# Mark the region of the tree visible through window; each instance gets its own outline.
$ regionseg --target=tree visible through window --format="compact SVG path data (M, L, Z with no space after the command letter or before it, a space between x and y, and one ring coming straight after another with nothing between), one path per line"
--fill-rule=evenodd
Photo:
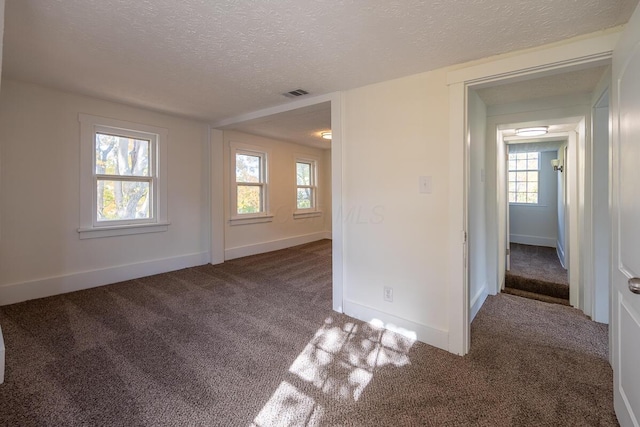
M509 203L534 204L538 203L539 164L540 152L523 152L521 153L509 153L508 191L509 199Z
M96 132L95 137L95 172L97 191L96 198L97 204L96 221L119 221L124 220L147 219L151 218L150 201L151 189L153 181L150 167L150 158L153 151L151 141L129 137Z
M298 160L296 163L296 206L298 210L307 210L315 208L315 193L316 189L315 182L315 161L307 160Z
M235 160L236 200L236 214L255 214L264 212L264 198L265 184L264 161L264 155L260 153L240 152L236 152Z

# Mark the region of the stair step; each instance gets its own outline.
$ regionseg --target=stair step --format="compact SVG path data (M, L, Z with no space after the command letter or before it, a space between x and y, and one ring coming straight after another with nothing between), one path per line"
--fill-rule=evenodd
M514 275L507 272L505 278L505 288L509 288L547 296L560 299L569 300L569 286L564 284L549 282L537 279Z
M526 291L521 290L513 288L506 288L501 291L504 293L535 300L551 303L570 306L569 299L558 298Z

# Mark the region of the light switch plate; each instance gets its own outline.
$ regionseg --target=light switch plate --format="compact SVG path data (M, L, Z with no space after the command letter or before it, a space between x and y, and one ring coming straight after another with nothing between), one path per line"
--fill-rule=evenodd
M420 176L419 179L419 192L425 194L430 194L432 191L432 177L430 176Z

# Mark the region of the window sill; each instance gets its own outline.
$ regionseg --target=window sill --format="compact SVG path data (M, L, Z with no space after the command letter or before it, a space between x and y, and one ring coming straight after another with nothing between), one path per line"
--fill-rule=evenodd
M262 223L272 222L275 215L268 214L266 215L255 216L243 217L234 217L229 220L230 225L234 226L239 225L251 224Z
M533 207L542 207L540 208L548 207L548 205L537 204L531 203L509 203L509 206L514 206Z
M313 211L309 212L299 211L293 213L293 218L296 219L302 219L322 216L322 211Z
M118 236L140 234L160 232L166 232L171 222L162 222L160 223L139 224L125 225L121 225L98 227L85 227L77 229L80 239L85 239L109 237Z

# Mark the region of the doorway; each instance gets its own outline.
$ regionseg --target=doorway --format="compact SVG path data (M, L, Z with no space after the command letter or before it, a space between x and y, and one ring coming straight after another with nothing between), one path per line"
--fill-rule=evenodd
M211 154L212 170L217 171L212 178L212 234L211 238L212 256L211 264L224 263L225 255L225 214L222 202L225 196L224 178L224 142L222 129L243 129L243 125L264 122L277 115L280 123L288 123L296 133L303 133L310 129L299 128L299 120L296 120L296 112L313 110L327 106L330 110L330 128L332 133L330 153L328 160L330 164L330 178L326 181L330 189L330 206L332 212L340 212L342 204L342 176L341 172L342 164L342 98L338 92L330 94L293 101L287 104L269 108L218 122L211 125ZM338 312L343 312L343 238L342 223L330 214L332 218L331 224L332 254L332 309Z
M464 159L464 168L458 173L452 173L450 185L453 191L459 188L463 190L462 200L454 199L450 208L460 207L461 216L453 215L452 222L462 224L463 236L469 236L469 240L459 240L453 229L451 235L452 255L459 248L461 270L457 273L451 272L451 278L454 283L461 283L460 287L452 286L450 294L450 350L462 354L468 352L470 342L469 327L473 310L469 310L472 299L469 267L475 254L470 251L473 231L469 226L470 199L471 183L476 179L470 166L471 160L469 154L472 137L468 134L473 112L467 109L474 92L485 87L512 83L610 64L612 50L617 40L602 35L597 41L591 40L578 41L561 46L552 52L532 52L489 64L479 65L453 71L448 74L451 117L451 141L465 141L462 145L452 144L450 149L451 169L455 169L456 159ZM504 269L505 251L500 253L496 250L499 245L505 246L506 240L505 232L498 229L499 221L497 207L490 213L493 203L505 194L499 191L500 181L488 175L497 169L497 157L486 154L485 181L496 185L486 185L487 195L486 199L487 221L486 229L488 237L484 243L486 263L490 268L487 282L495 288L502 285L504 279L498 280ZM580 232L590 225L574 210L569 214L577 228L568 238L577 240ZM575 185L569 185L568 194L570 201L579 206L584 200L578 200L577 181ZM591 110L588 102L579 107L576 112L565 116L590 116ZM584 157L577 157L577 151L568 155L578 167L575 173L583 177L584 170L577 161L584 161ZM496 140L497 134L488 126L484 137L487 150L492 146L490 139ZM578 267L584 266L584 253L573 257L568 253L570 262L576 262ZM576 147L583 147L587 140L586 136L583 140L576 139ZM576 295L576 304L584 304L584 295ZM571 268L571 282L576 278L575 270L580 272L580 268ZM534 111L541 114L550 111L549 107ZM590 123L583 123L584 128L590 131ZM587 239L583 246L587 247L591 244ZM493 293L494 289L487 289L487 294ZM580 252L581 246L570 244L571 247L578 247ZM476 300L482 301L482 296Z

